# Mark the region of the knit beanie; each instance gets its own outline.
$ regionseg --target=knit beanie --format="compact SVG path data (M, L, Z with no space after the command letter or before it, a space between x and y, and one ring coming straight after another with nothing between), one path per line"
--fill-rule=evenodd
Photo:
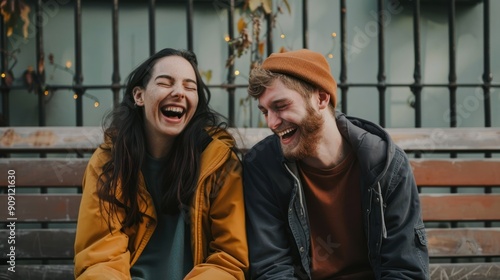
M320 88L330 94L330 101L335 108L337 100L336 93L337 85L335 80L331 74L329 65L326 59L322 54L306 49L300 49L302 50L291 51L280 53L273 53L262 63L261 67L266 70L276 73L286 74L307 82L315 86Z

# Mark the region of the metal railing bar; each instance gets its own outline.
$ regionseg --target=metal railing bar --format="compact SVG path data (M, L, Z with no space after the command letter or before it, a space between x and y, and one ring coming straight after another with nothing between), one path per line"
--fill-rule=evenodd
M76 105L76 126L83 126L83 105L82 98L84 91L82 84L83 79L82 68L82 15L81 0L76 0L74 9L75 23L75 64L74 87L75 93L79 97L75 99Z
M126 85L111 85L82 85L78 86L68 85L46 85L45 89L51 91L58 90L73 90L77 89L86 90L107 89L120 88L124 88ZM338 83L338 88L361 87L371 87L376 88L378 85L378 83ZM249 85L245 84L229 84L226 83L222 84L215 84L207 85L207 87L212 88L221 88L225 89L238 88L245 88ZM411 88L415 85L412 83L388 83L384 86L393 88L396 87ZM485 84L477 83L471 83L469 84L456 84L457 88L472 88L483 87ZM421 84L422 88L437 87L449 87L449 84ZM1 87L0 85L0 90L10 89L11 90L22 90L27 88L24 86L16 86L6 87L8 86ZM500 88L500 84L490 84L489 87L492 88Z
M457 107L456 96L457 87L456 83L457 81L456 66L456 36L455 32L456 22L455 18L456 14L455 5L455 0L449 0L448 16L449 38L449 85L448 85L450 97L450 127L457 127L457 114L456 105Z
M36 85L35 91L38 96L38 126L46 126L46 110L44 90L42 86L45 82L45 72L44 67L39 67L44 64L44 51L43 36L44 32L43 24L41 24L43 16L43 12L42 8L43 2L42 0L38 0L36 4L36 8L35 12L36 16L36 20L35 24L36 30L36 69L35 69L39 84Z
M235 98L234 94L235 92L234 88L227 87L228 95L228 116L229 126L234 126L235 122L235 110L234 106ZM234 39L234 21L235 5L234 0L230 0L228 10L228 35L230 40ZM228 68L227 83L232 85L235 79L234 69L234 65L232 64ZM228 44L228 57L234 54L234 48L232 44Z
M379 125L385 128L385 114L386 110L385 106L386 94L386 87L385 83L386 79L385 72L385 59L384 36L384 12L384 0L378 0L378 67L377 82L378 80L377 88L379 92Z
M414 3L413 18L414 52L414 73L413 75L414 79L414 83L411 89L415 97L415 127L421 127L422 120L422 116L421 95L422 90L421 77L421 57L420 34L420 0L416 0Z
M308 2L307 0L303 0L302 3L302 40L303 38L302 44L303 48L308 48L308 23Z
M156 6L155 4L156 0L150 0L149 3L148 17L149 19L149 43L150 55L151 55L155 54L156 46L156 33L155 28L156 24L155 15L155 10Z
M186 1L186 10L187 30L187 49L191 51L195 50L194 49L193 40L193 0L190 0Z
M484 66L483 80L484 100L484 109L485 127L491 127L492 122L491 117L491 101L490 90L492 78L492 75L490 67L490 21L489 4L489 0L483 0L483 44Z
M347 81L347 54L346 50L347 42L347 33L346 29L347 23L347 17L346 0L341 0L340 5L340 31L341 45L340 43L341 60L340 71L338 85L341 91L341 105L342 111L346 114L348 113L347 102L347 94L349 89Z
M113 94L113 107L116 108L120 101L120 81L121 79L119 71L119 0L113 0L112 19L112 40L113 64L112 83L111 87Z
M5 73L8 69L8 61L7 56L8 58L7 42L6 29L4 21L4 16L0 14L0 32L3 34L0 34L0 65L1 73ZM6 79L1 77L0 82L2 98L2 103L3 125L9 126L10 122L10 118L9 97L10 87L6 83Z
M266 44L267 56L270 56L273 52L273 30L272 15L270 14L266 14L265 19L266 17Z

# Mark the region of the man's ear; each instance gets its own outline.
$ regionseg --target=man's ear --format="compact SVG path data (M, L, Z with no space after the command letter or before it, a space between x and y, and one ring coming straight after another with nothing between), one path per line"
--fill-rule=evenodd
M322 90L319 90L319 102L318 104L320 109L323 109L328 108L330 100L330 94Z
M136 86L133 90L133 95L135 103L138 106L144 106L144 102L143 98L144 90L142 87Z

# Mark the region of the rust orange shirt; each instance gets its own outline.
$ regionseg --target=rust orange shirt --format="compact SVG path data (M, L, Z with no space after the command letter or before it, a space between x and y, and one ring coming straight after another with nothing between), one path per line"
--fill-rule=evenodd
M312 265L311 271L313 279L374 279L374 275L369 263L367 243L363 227L363 221L361 205L360 178L359 164L352 151L341 163L333 168L324 170L313 168L299 162L299 168L303 183L311 231Z

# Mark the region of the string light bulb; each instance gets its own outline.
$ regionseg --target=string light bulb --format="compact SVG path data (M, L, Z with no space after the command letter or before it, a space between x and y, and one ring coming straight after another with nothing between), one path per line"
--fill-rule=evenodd
M239 70L235 70L234 74L237 76L240 75L240 71Z
M73 97L75 100L78 99L78 95L75 93L73 96Z
M97 101L94 102L94 107L96 108L101 104Z
M334 56L332 53L329 53L328 56L328 58L332 59Z
M280 36L281 39L285 39L286 35L285 37L285 34L282 33Z
M337 35L334 31L332 34L331 32L331 36L335 38Z
M6 74L4 73L2 73L0 74L1 78L5 78L6 76Z
M48 96L49 95L49 91L47 90L45 90L44 93L45 96Z
M230 39L229 35L225 35L224 39L227 43L228 41L229 43Z

